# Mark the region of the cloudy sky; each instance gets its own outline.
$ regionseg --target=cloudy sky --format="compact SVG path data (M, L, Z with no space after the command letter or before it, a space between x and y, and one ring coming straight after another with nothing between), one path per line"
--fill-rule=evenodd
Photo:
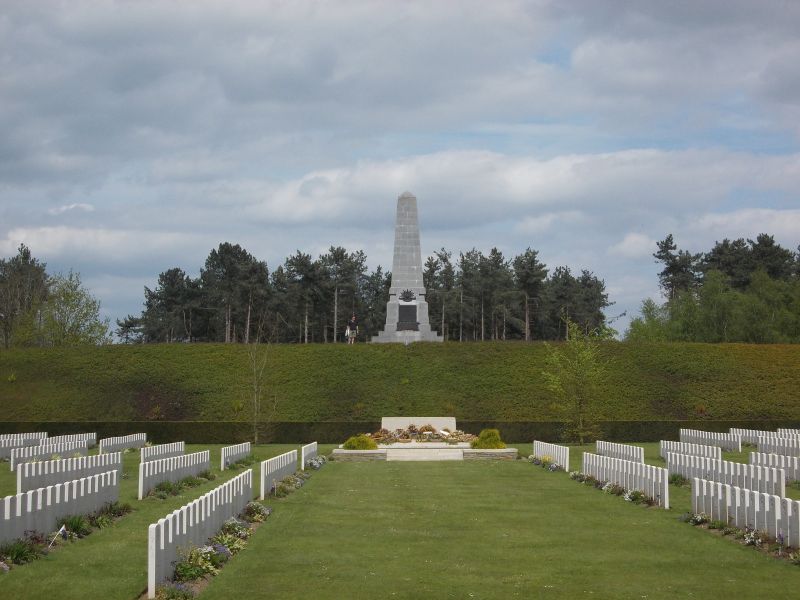
M550 267L589 268L605 280L613 303L607 314L635 313L643 297L658 297L654 243L672 232L680 247L701 252L720 239L772 233L782 245L795 249L800 237L800 2L721 0L715 2L515 1L404 2L210 1L4 0L0 5L0 256L11 256L22 241L54 271L78 270L111 319L141 312L144 285L153 286L158 273L176 265L196 276L209 251L223 241L238 242L272 268L297 249L317 255L333 244L366 251L372 265L390 265L396 196L409 189L419 198L423 251L500 248L509 258L531 245Z

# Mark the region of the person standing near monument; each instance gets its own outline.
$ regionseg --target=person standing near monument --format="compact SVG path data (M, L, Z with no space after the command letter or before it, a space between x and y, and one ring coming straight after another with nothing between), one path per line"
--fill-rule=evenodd
M348 323L346 332L347 336L347 344L354 344L356 340L356 337L358 329L358 323L354 312Z

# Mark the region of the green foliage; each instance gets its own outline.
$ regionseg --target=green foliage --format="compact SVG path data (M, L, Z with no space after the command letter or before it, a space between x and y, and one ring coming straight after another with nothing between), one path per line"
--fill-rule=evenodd
M673 252L676 248L671 236L658 244L659 250L654 256L666 265L659 277L668 302L660 306L650 299L643 302L640 316L632 320L626 339L640 342L669 341L770 343L799 343L800 336L800 256L776 244L772 236L761 234L754 240L722 240L706 255L691 255L685 251Z
M20 565L28 563L38 559L44 554L44 547L31 538L25 538L21 539L16 539L0 545L0 561Z
M92 532L92 528L87 517L80 515L67 515L57 520L57 528L64 526L69 533L72 533L79 537L83 537L90 534Z
M245 539L231 533L220 532L211 539L211 543L219 544L227 547L231 554L235 555L236 554L245 548L246 544Z
M175 564L174 580L180 582L184 582L196 580L206 575L216 575L219 569L213 564L210 551L202 548L191 548L181 553L181 560Z
M262 522L271 514L271 509L258 502L248 502L245 508L242 515L245 520L251 523Z
M678 473L674 473L669 475L669 484L678 486L685 487L689 485L689 480Z
M283 425L262 424L261 437L266 440L324 439L339 442L356 433L378 429L381 416L395 414L452 414L472 434L499 421L506 440L523 440L539 430L508 428L516 421L564 421L562 403L541 374L549 352L566 344L528 344L493 342L479 344L347 345L273 345L270 377L280 398L274 420ZM246 395L246 350L240 345L185 344L141 345L4 350L0 374L17 373L15 385L0 385L0 404L4 421L47 422L47 431L69 433L91 416L102 429L102 437L129 434L135 420L156 441L235 442L253 440L248 415L231 415L231 402ZM608 363L607 377L597 387L596 420L616 421L800 419L800 345L766 346L681 343L600 343L600 357ZM621 423L629 440L653 439L642 424ZM153 406L161 406L161 419L151 420ZM182 429L170 421L199 421ZM352 410L356 402L364 405L358 416ZM230 424L241 419L242 427Z
M32 308L19 324L15 332L15 344L52 347L109 343L109 321L100 317L100 302L96 299L83 287L79 273L70 271L66 276L59 274L49 278L47 296L43 303Z
M343 445L343 449L350 450L375 450L378 446L375 440L363 434L359 435L353 436L346 440Z
M485 429L480 432L478 439L472 441L470 445L475 449L501 449L506 447L506 445L501 439L499 430L495 429Z
M601 336L595 332L584 332L568 318L566 324L569 332L568 341L560 347L549 349L545 369L542 374L549 388L559 400L559 407L567 423L564 434L565 439L569 441L578 441L583 444L584 440L597 436L596 422L599 411L600 389L607 375L608 368L607 361L602 357L600 344Z

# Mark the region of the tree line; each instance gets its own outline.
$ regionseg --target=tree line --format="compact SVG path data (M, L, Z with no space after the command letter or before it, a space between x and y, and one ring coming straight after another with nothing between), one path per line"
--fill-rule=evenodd
M237 244L225 243L210 252L197 278L175 267L161 273L154 288L144 289L144 309L140 315L130 315L117 321L117 335L123 342L248 342L319 343L342 341L347 320L355 313L359 323L359 339L368 340L383 327L392 274L380 267L368 270L366 253L333 246L316 258L299 250L270 271L267 265ZM494 248L487 254L475 249L457 254L443 248L426 259L423 272L431 324L445 339L450 341L560 339L568 337L568 319L587 331L606 327L603 309L609 305L604 281L585 269L576 275L566 265L550 271L539 259L537 251L530 249L510 259Z
M0 259L0 342L6 348L13 346L61 346L87 343L96 344L110 342L109 321L100 317L100 303L82 285L80 274L71 271L67 274L47 274L46 264L33 257L29 248L22 243L14 257Z
M795 252L780 246L770 234L760 234L754 239L718 240L709 252L696 254L678 248L671 234L658 243L654 258L664 267L659 274L659 283L666 301L660 304L650 298L643 302L640 317L632 320L625 339L636 341L682 341L705 342L800 343L800 248Z

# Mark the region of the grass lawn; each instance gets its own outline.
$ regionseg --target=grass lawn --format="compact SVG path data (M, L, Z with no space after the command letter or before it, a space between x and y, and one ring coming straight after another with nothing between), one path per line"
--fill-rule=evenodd
M508 462L372 463L331 463L315 474L303 488L285 498L268 501L275 511L242 552L227 565L199 598L203 600L238 598L324 599L367 598L684 598L789 598L800 585L800 568L680 522L678 516L689 509L689 489L670 487L672 511L639 507L570 480L565 473L551 473L522 461ZM138 453L125 456L125 470L132 476L122 481L121 500L129 502L137 509L114 526L62 548L41 560L0 575L0 599L62 598L135 600L146 585L146 525L237 473L228 471L215 481L168 500L135 501ZM16 487L6 465L0 465L0 495L13 493ZM261 460L297 446L258 446L255 452ZM644 444L647 461L659 465L658 444ZM572 469L579 468L582 449L592 451L593 446L571 448ZM187 452L209 448L217 465L219 446L187 446ZM527 455L530 443L514 445ZM747 459L745 454L725 458Z
M674 509L667 511L636 506L570 480L565 473L551 473L520 461L513 463L332 463L316 474L303 489L285 499L271 501L276 511L242 554L229 564L203 594L203 600L231 599L245 590L247 598L497 598L722 598L788 597L800 584L800 569L678 521L678 515L688 509L689 491L672 487ZM580 450L575 448L573 460L580 461Z

